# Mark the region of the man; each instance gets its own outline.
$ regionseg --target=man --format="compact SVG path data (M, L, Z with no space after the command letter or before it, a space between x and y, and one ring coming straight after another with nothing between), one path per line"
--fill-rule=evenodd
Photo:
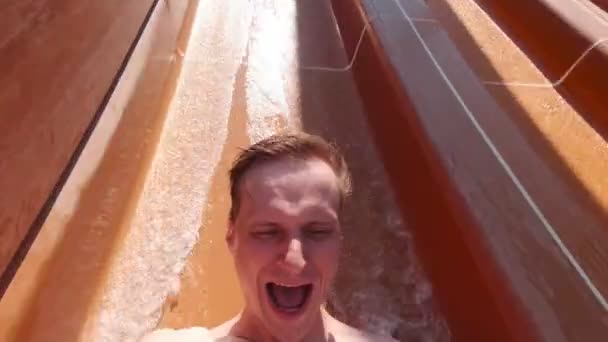
M199 341L203 340L232 341L281 341L285 342L308 341L394 341L390 338L375 336L351 327L332 317L323 306L337 270L342 234L339 216L344 202L350 191L350 177L345 161L335 148L319 137L300 133L273 136L257 143L240 153L230 172L232 205L226 237L227 244L233 256L245 301L245 307L238 316L209 331L199 328L178 331L160 330L148 336L144 341Z

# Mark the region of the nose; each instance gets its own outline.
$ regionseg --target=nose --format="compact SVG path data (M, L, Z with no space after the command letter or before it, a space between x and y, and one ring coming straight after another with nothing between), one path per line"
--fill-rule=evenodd
M282 263L287 270L293 273L297 273L301 271L305 267L306 261L304 255L301 240L294 238L289 241Z

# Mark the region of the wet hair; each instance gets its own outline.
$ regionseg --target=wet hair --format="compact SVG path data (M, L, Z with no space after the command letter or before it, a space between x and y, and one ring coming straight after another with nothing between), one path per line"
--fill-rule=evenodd
M241 151L235 160L229 172L230 182L230 192L232 203L229 215L230 223L235 221L240 207L241 195L240 188L243 180L249 171L256 167L264 164L289 158L305 160L317 158L327 163L333 170L337 178L340 195L340 209L351 191L350 173L343 156L335 145L328 142L321 137L301 132L295 133L284 133L271 136L260 141Z

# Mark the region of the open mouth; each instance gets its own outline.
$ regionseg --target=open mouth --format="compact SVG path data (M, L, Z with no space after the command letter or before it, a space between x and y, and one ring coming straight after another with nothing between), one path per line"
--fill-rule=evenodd
M297 286L289 286L270 282L266 284L266 289L271 301L276 309L282 312L291 314L299 312L304 307L308 300L312 291L313 285L309 284Z

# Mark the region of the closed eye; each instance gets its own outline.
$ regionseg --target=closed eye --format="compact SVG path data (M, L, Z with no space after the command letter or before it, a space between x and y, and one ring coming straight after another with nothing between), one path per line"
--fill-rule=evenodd
M278 235L278 231L272 230L268 231L257 231L250 233L254 236L261 237L270 237Z
M257 239L266 240L274 239L280 235L280 229L274 225L265 225L253 230L250 234L253 237Z
M310 238L315 240L319 240L327 238L333 235L335 231L335 229L330 227L312 227L305 230L305 232L306 236Z

